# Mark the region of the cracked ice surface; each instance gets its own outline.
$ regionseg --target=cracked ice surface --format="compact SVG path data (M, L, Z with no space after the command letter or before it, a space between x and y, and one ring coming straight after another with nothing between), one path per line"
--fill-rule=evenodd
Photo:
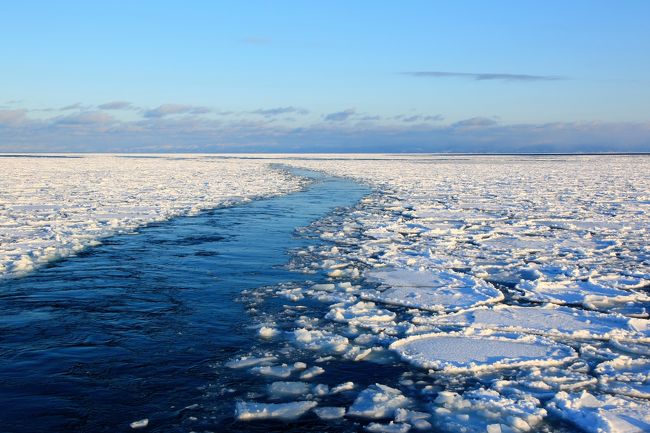
M137 158L109 155L85 155L75 158L0 158L0 277L24 273L47 261L74 254L88 246L96 245L101 238L117 233L132 230L145 224L220 206L251 200L256 197L286 193L297 190L301 185L300 180L280 171L271 169L267 163L253 160L230 160L196 156L186 156Z

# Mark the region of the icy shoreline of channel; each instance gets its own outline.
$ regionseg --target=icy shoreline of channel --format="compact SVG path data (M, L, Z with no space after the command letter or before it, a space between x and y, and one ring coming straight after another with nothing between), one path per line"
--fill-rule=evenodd
M0 279L24 274L49 261L75 254L90 246L98 245L103 238L119 233L125 233L154 222L162 221L178 216L194 214L202 210L246 202L256 198L289 193L299 190L304 185L304 181L285 172L272 169L267 161L240 159L221 159L210 156L182 155L147 157L116 155L80 155L74 158L54 158L40 157L0 158L0 169L4 175L0 179Z

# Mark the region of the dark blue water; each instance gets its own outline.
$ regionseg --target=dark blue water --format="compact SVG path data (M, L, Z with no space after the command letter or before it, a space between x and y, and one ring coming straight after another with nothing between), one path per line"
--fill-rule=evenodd
M180 425L193 411L186 406L205 402L205 390L215 379L214 363L222 362L254 344L254 331L246 326L252 320L242 304L234 301L241 290L306 278L285 268L288 250L307 243L293 231L325 215L336 207L351 206L367 193L367 189L350 181L326 177L313 172L295 171L314 179L314 183L301 192L229 208L223 208L150 226L133 235L116 236L76 257L57 262L24 278L4 282L0 287L0 432L109 432L128 431L130 422L148 417L151 423L146 431L190 431Z

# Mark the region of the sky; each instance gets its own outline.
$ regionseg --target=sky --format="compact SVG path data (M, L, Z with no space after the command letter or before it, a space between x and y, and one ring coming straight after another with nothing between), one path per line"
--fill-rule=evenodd
M4 2L0 19L0 152L519 152L650 152L650 1L606 1L401 1L118 1L22 1Z

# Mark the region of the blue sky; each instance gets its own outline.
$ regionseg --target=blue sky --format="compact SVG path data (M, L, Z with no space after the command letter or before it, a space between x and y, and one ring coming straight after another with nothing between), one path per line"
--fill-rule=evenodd
M184 1L40 2L26 1L4 3L0 20L0 151L482 151L650 151L650 30L650 1L407 1Z

